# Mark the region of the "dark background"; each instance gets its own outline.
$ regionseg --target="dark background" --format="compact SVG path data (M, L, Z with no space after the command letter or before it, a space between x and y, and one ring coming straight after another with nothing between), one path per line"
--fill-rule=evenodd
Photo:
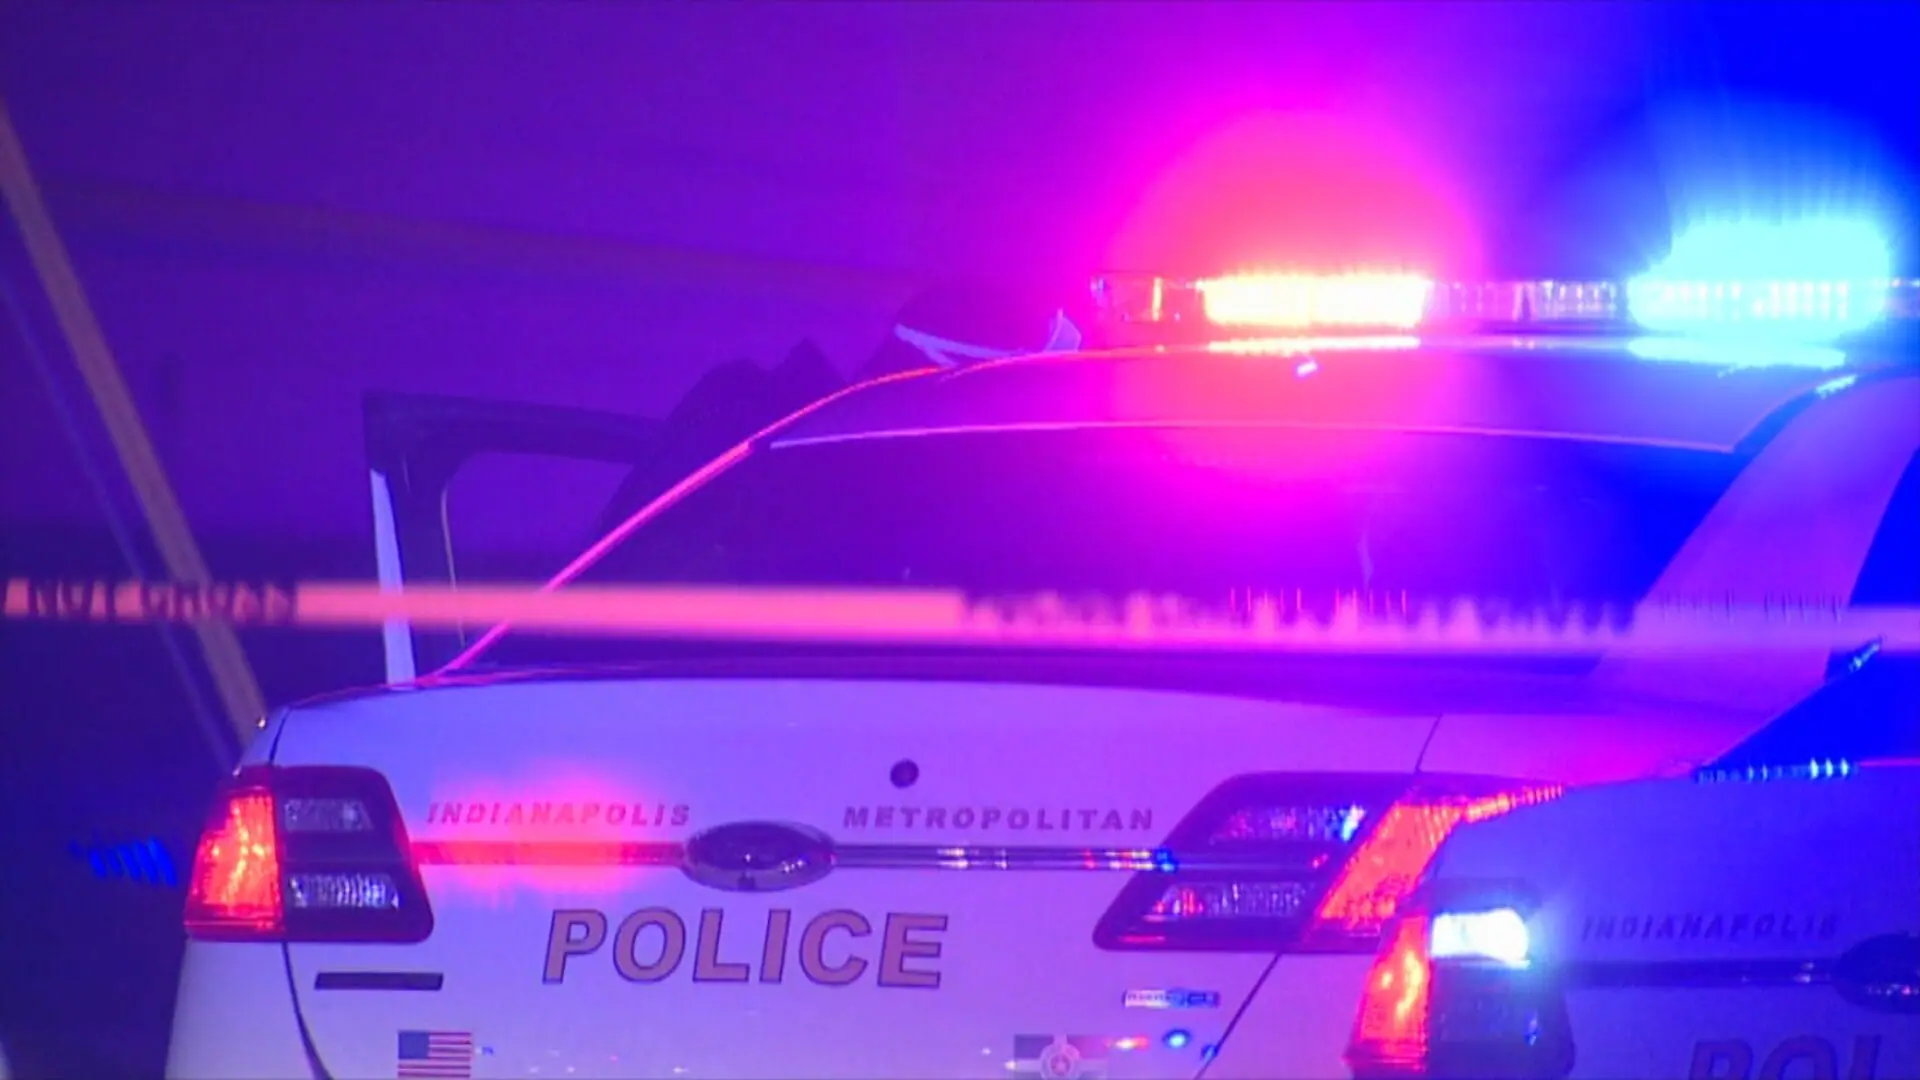
M1278 248L1327 261L1402 258L1454 272L1629 273L1688 220L1719 214L1849 213L1880 220L1910 271L1916 246L1912 195L1920 112L1910 73L1920 11L1914 3L1060 3L637 4L115 3L0 0L0 88L191 523L217 575L370 578L373 568L359 396L372 389L442 392L665 414L707 370L735 358L771 365L804 338L847 373L873 353L901 303L926 281L963 276L1023 282L1115 266L1225 268ZM0 643L0 1035L19 1075L151 1075L161 1067L179 946L179 889L118 878L85 850L159 838L184 865L211 782L231 751L193 641L150 630L3 625ZM0 574L155 574L162 566L10 224L0 250ZM496 460L455 485L455 521L473 565L538 569L562 561L620 475L601 468L550 474ZM271 702L379 677L374 636L252 634L245 645Z

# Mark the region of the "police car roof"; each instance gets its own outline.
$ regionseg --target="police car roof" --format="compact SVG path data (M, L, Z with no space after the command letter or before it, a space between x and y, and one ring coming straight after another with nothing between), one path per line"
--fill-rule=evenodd
M772 447L956 433L1119 426L1317 427L1523 435L1734 452L1776 412L1811 394L1845 386L1849 372L1807 361L1839 354L1796 353L1792 363L1757 363L1753 348L1711 355L1695 348L1668 359L1648 359L1648 346L1623 337L1473 338L1398 348L1382 343L1302 349L1298 343L1129 349L1037 355L868 383L801 415L773 435Z

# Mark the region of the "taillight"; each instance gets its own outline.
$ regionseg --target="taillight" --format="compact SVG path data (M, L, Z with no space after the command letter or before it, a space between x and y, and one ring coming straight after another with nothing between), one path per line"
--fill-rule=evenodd
M197 848L186 906L186 921L189 932L202 937L278 937L283 929L281 879L274 801L269 791L235 785L223 794Z
M1396 922L1393 932L1385 937L1378 957L1368 974L1353 1037L1353 1046L1366 1048L1367 1064L1377 1068L1415 1070L1424 1066L1428 1043L1428 1004L1432 971L1427 945L1429 922L1424 916L1411 916Z
M1442 788L1416 789L1387 809L1363 845L1346 864L1320 904L1314 930L1322 942L1363 941L1370 945L1419 881L1436 852L1458 825L1491 819L1519 807L1555 798L1562 790L1557 787L1536 787L1494 792L1447 791ZM1455 781L1461 787L1471 789L1476 784Z
M1573 1048L1563 995L1550 972L1534 967L1524 911L1532 907L1513 889L1484 890L1482 897L1436 902L1430 897L1417 898L1390 924L1366 979L1346 1057L1351 1073L1360 1080L1472 1077L1482 1080L1558 1080L1572 1071Z
M1382 931L1449 833L1462 822L1485 820L1524 804L1554 797L1558 788L1529 788L1486 778L1263 774L1234 778L1211 794L1170 833L1154 869L1135 875L1095 929L1096 945L1106 949L1362 952L1374 950Z
M241 770L222 789L196 851L185 911L188 935L203 940L418 942L430 935L434 919L412 858L404 825L387 782L374 770L346 767L253 767Z

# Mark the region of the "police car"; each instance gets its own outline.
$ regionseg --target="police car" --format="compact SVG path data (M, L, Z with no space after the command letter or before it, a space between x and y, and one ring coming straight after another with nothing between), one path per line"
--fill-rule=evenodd
M1833 656L1819 652L1551 658L1076 650L670 644L482 629L450 639L394 624L387 635L392 686L305 702L271 715L216 803L193 862L171 1076L1338 1076L1381 934L1450 830L1583 784L1682 772L1721 757L1824 682ZM850 388L775 424L631 511L551 583L663 582L1169 593L1205 598L1275 596L1308 610L1336 595L1385 610L1464 595L1551 615L1581 601L1848 599L1889 523L1914 512L1920 376L1879 330L1914 310L1915 289L1878 271L1853 280L1712 283L1681 275L1608 283L1441 284L1404 274L1103 279L1083 348L895 375ZM451 580L442 506L393 443L375 457L385 579ZM493 417L427 445L616 454L613 430L573 443L553 416Z
M1911 660L1867 656L1749 742L1690 780L1641 781L1596 787L1458 831L1434 860L1428 880L1388 934L1359 1009L1349 1059L1360 1076L1686 1077L1692 1080L1816 1077L1856 1080L1920 1076L1920 712L1920 671ZM1839 749L1864 757L1819 756Z

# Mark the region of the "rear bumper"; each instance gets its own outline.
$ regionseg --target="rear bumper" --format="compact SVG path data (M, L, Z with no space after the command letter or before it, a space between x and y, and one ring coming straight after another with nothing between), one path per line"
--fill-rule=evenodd
M284 949L278 944L189 942L184 952L166 1073L169 1080L257 1080L262 1077L325 1079L325 1074L309 1054L294 1003Z
M1343 1058L1373 959L1372 955L1323 955L1285 955L1273 966L1204 1073L1207 1080L1265 1080L1281 1076L1306 1080L1348 1080L1351 1074Z

